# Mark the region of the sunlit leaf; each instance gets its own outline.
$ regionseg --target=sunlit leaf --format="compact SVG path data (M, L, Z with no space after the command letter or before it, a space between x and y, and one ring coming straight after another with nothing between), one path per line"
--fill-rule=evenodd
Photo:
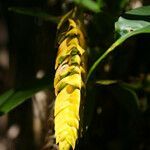
M119 18L115 25L115 29L117 33L119 33L120 36L123 36L137 30L137 31L146 27L150 25L150 22L142 20L132 20L126 19L122 17L119 17ZM143 32L148 32L149 29L148 28Z
M142 83L143 82L139 81L132 83L128 83L118 80L99 80L95 82L97 83L95 84L98 84L103 86L107 86L117 84L126 88L134 90L138 90L143 88Z
M106 58L109 53L115 50L115 48L122 44L124 41L132 36L139 34L146 33L150 33L150 22L139 20L130 20L120 17L116 23L115 28L116 26L116 31L119 35L119 38L104 52L94 63L90 69L88 74L87 79L87 81L95 69L104 58Z
M37 92L41 90L46 89L50 87L50 81L47 79L40 79L42 80L36 80L38 81L34 82L35 83L27 86L28 87L24 87L17 89L11 89L5 92L4 94L0 95L0 115L1 115L8 112L14 108L21 104L26 100L31 97Z
M97 13L100 12L100 6L99 3L101 2L95 2L91 0L74 0L74 2L92 11Z
M111 85L119 82L116 80L100 80L96 82L97 84L104 85Z
M134 15L145 16L149 16L150 18L150 6L142 6L144 7L140 7L126 12L126 14Z

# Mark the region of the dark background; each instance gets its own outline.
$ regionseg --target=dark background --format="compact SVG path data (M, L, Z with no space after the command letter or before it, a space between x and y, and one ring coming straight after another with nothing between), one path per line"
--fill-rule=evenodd
M142 34L129 39L119 47L99 65L96 71L91 78L87 90L87 96L86 100L88 104L86 108L90 112L86 114L85 121L88 125L87 131L83 137L78 140L77 149L88 150L150 150L150 88L144 88L150 81L150 41L149 34ZM36 79L38 73L42 72L45 77L54 78L54 66L57 50L55 46L56 29L57 25L51 22L45 21L37 17L33 17L8 11L8 8L13 6L18 7L30 8L34 10L46 12L54 16L60 17L71 8L75 4L68 0L64 1L58 0L1 0L0 3L0 94L13 87L17 88L25 87ZM42 149L44 146L51 150L57 148L53 134L53 125L52 106L54 98L53 91L44 90L38 93L40 95L35 95L29 100L19 106L9 113L0 117L0 150L34 150ZM88 56L88 66L91 66L96 59L114 42L114 24L118 17L127 10L138 6L138 4L149 5L148 0L139 1L135 0L128 1L124 0L115 1L105 0L102 12L96 14L85 9L85 19L87 23L86 27L87 35L87 42L89 47ZM104 79L120 80L129 83L140 83L142 86L135 91L138 97L138 101L134 102L127 90L117 85L103 86L95 85L95 80ZM44 107L38 110L36 107L42 105ZM36 103L38 98L41 99L37 105ZM44 99L38 96L44 94Z

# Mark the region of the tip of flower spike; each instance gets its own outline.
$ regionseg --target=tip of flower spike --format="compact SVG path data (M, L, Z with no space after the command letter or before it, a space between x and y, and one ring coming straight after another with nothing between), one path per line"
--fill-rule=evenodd
M59 150L70 150L71 145L66 141L62 142L60 142L59 145Z
M76 23L74 23L76 22L71 19L67 19L69 20L69 26L75 28L77 27Z
M70 36L79 35L81 34L81 32L78 28L74 28L72 29L66 33L66 36Z
M77 130L73 128L70 128L69 126L69 128L66 126L63 131L63 129L57 133L56 134L56 143L59 144L59 150L70 150L71 146L73 150L75 147L75 145L77 137Z

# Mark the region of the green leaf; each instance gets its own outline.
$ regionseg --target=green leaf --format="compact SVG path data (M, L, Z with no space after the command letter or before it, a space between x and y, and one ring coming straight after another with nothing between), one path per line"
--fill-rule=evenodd
M11 89L5 92L5 93L0 96L0 107L5 101L5 100L9 98L14 92L14 91L15 90Z
M140 7L126 12L126 14L133 15L146 16L150 16L150 6L142 6L144 7Z
M33 16L34 17L38 17L46 21L50 21L54 23L58 24L58 23L60 19L58 17L52 16L49 14L45 12L42 12L38 10L31 9L18 7L11 7L7 10L12 11L13 11L13 12L25 15Z
M118 80L99 80L95 82L97 83L95 84L98 84L104 86L108 86L112 85L117 84L121 86L135 91L136 90L138 90L144 88L142 85L141 81L134 82L132 83L128 83Z
M14 108L21 104L26 100L31 97L37 92L41 90L46 89L50 87L51 87L53 86L49 84L50 82L51 81L45 78L44 79L38 80L32 84L25 87L24 87L17 89L11 89L6 92L0 96L0 115L1 115L8 112Z
M99 3L101 2L95 2L91 0L74 0L74 2L92 11L97 13L100 12L100 8Z
M126 19L122 17L119 17L118 21L115 23L115 29L117 33L119 33L120 36L124 36L124 35L132 33L132 31L136 31L137 29L137 31L146 27L150 25L150 22L141 20L132 20ZM148 28L147 30L149 30Z
M131 83L127 83L123 82L121 83L122 85L123 86L129 89L135 90L139 90L143 88L142 84L139 80L139 82Z
M107 90L109 90L114 98L119 102L120 106L126 109L129 113L130 114L134 113L132 112L136 113L134 112L137 111L138 105L138 98L136 92L133 90L120 82L116 83L118 84L110 84L105 86L104 84L103 88L107 88Z
M124 41L132 36L143 33L150 33L150 22L138 20L128 20L121 17L120 17L116 23L116 32L119 33L120 37L120 38L115 41L101 56L97 59L90 69L87 77L87 82L89 78L101 61L108 56L109 53L115 50L115 48L122 44Z
M130 84L115 80L99 80L101 81L97 81L96 83L103 86L108 88L119 102L120 104L128 108L130 107L127 105L133 106L137 108L138 102L138 98L136 93L133 89L132 85L130 85Z
M123 86L124 85L118 85L114 84L116 85L111 86L109 89L112 93L115 98L120 104L120 105L126 109L129 114L133 117L135 117L136 113L138 110L138 98L136 93L132 90L128 88Z
M97 84L104 85L111 85L119 82L116 80L100 80L96 82Z

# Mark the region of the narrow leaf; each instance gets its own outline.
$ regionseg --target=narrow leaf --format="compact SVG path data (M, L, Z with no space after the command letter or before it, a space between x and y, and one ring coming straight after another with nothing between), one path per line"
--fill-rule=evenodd
M13 11L13 12L25 15L33 16L34 17L38 17L44 20L49 21L50 21L57 24L58 23L60 19L58 17L52 16L46 12L42 12L37 10L27 8L15 7L11 7L7 10L12 11Z
M102 86L107 86L117 84L121 86L135 91L136 90L142 89L143 87L142 83L139 81L132 83L128 83L118 80L100 80L95 82L97 83L95 84L104 85Z
M145 16L150 16L150 4L149 6L145 6L134 9L126 12L126 14L134 15Z
M121 34L121 37L106 50L95 62L90 69L87 77L87 82L88 80L89 79L91 75L102 60L107 57L107 56L110 52L114 51L116 47L117 47L124 42L124 41L132 36L143 33L150 33L150 25L146 24L146 26L145 26L133 31L130 30L129 32L125 34Z
M137 107L138 109L138 98L136 93L132 90L128 88L123 86L124 85L116 85L112 86L111 88L109 88L112 93L117 101L119 102L122 107L126 108L126 109L131 116L134 117L135 117L137 111L138 111Z
M37 92L41 90L46 89L49 87L50 87L49 80L47 79L42 79L35 82L35 83L26 87L21 88L17 89L11 89L6 92L0 96L0 115L1 115L8 112L14 108L21 104L26 100L31 97Z
M97 13L101 11L100 10L99 2L95 2L91 0L74 0L74 2L92 11Z
M104 85L111 85L119 82L116 80L100 80L96 82L97 84Z

